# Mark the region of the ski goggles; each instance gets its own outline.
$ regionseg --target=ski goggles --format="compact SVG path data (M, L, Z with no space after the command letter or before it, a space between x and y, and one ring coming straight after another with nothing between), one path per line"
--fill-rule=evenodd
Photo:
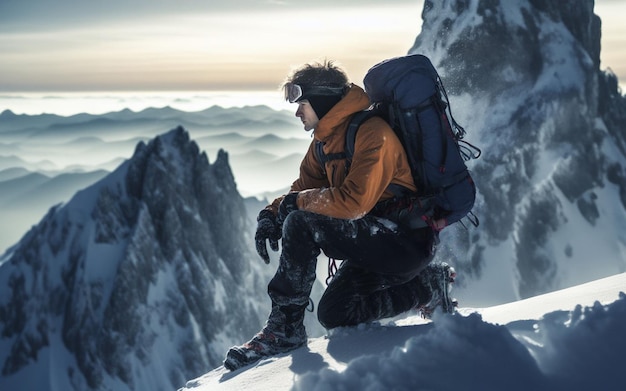
M285 96L285 100L289 101L289 103L294 103L306 98L307 96L316 95L330 96L337 95L342 95L344 91L344 87L316 86L306 87L304 88L300 85L291 83L287 83L284 88Z

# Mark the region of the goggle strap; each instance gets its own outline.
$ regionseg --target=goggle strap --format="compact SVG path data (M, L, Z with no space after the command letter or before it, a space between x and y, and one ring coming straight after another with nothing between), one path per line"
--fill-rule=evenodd
M343 94L344 90L344 87L317 86L307 87L305 92L301 85L291 83L286 86L285 91L286 98L290 103L294 103L301 99L305 96L316 95L330 96Z

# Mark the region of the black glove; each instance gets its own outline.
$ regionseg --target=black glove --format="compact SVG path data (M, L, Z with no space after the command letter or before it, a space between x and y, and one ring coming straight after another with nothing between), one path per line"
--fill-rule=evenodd
M298 192L293 192L286 195L281 202L278 209L278 222L281 226L286 218L287 218L288 214L296 210L298 210L297 201Z
M264 209L259 214L257 218L257 228L255 236L257 254L258 253L267 265L270 261L266 245L266 240L269 240L270 246L273 251L278 251L278 240L280 240L282 236L282 229L280 224L278 223L277 218L271 211Z

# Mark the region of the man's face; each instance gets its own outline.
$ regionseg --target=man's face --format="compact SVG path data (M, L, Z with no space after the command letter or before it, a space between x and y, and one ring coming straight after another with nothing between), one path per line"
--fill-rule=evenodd
M296 117L300 118L304 126L304 131L309 131L315 128L319 121L317 115L308 100L304 99L298 102L298 108L295 114Z

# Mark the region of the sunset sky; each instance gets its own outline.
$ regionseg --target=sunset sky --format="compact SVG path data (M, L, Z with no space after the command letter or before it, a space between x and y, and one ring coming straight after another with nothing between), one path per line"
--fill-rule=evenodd
M420 30L422 1L400 0L377 1L373 0L318 0L311 2L284 0L118 0L96 1L74 0L0 0L0 91L11 92L48 91L226 90L274 90L294 66L315 59L328 58L337 59L347 70L353 81L360 83L365 72L370 66L385 58L406 54ZM626 13L626 0L597 0L595 11L603 18L602 68L611 67L623 83L626 78L626 26L621 19Z

